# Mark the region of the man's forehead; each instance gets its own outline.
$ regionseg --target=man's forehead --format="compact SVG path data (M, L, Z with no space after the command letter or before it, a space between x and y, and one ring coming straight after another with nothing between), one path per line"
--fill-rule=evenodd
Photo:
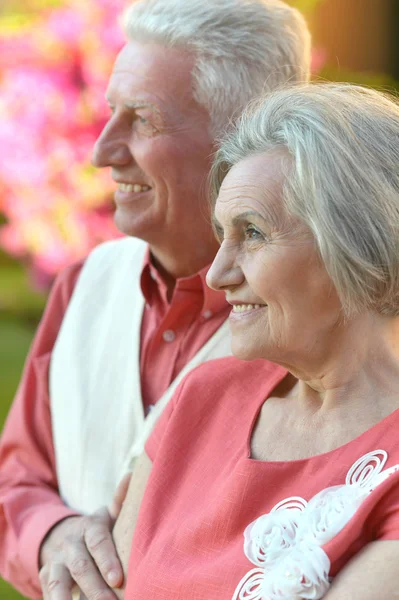
M152 73L159 75L165 75L165 79L173 79L177 75L181 80L182 78L191 80L191 75L194 64L194 57L189 52L182 48L172 47L168 47L152 41L145 42L135 41L131 40L123 47L116 58L113 69L113 73L118 73L124 71L133 71L143 76L150 77Z
M124 103L128 101L134 109L133 103L160 109L161 104L163 112L168 105L185 105L192 100L192 59L187 57L184 52L173 48L166 48L158 44L150 43L129 42L121 51L116 60L109 82L106 97L110 103L114 104L114 97L118 95L118 101L122 97Z

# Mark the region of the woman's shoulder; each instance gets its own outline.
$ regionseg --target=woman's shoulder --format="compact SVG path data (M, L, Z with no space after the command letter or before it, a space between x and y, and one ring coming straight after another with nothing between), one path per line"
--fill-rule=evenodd
M257 360L249 362L243 361L233 357L227 357L206 362L189 373L183 381L173 400L173 412L188 418L211 418L218 413L236 415L238 408L242 416L247 412L255 412L286 374L286 370L275 364L265 360Z

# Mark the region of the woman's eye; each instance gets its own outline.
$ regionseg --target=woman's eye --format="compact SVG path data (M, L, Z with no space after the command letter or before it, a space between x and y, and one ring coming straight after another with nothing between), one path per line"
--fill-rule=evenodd
M139 121L140 123L145 125L148 124L148 120L142 117L139 117Z
M246 239L251 241L263 239L264 237L261 233L261 232L257 230L254 226L248 226L245 231L245 233Z

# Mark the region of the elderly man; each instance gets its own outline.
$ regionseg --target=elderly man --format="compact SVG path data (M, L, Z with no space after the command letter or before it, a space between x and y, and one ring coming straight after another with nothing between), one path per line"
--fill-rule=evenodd
M25 367L23 378L3 435L0 458L0 571L24 594L37 599L43 593L46 600L70 600L74 581L89 599L114 600L111 588L122 584L122 570L111 538L112 516L101 507L109 503L121 478L127 471L183 374L202 362L231 352L225 320L229 311L222 294L206 288L205 275L217 248L211 229L205 190L210 161L217 137L248 100L267 88L308 78L310 35L299 13L278 0L145 0L132 4L126 19L127 42L116 61L107 92L111 115L95 147L93 163L99 167L110 167L117 186L115 222L126 238L101 245L81 264L70 267L57 279Z

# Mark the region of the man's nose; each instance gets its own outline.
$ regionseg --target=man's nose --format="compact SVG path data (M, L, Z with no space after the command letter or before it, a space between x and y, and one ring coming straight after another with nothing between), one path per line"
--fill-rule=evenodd
M225 241L222 244L207 274L206 280L209 287L217 291L229 289L231 287L236 287L243 283L244 278L242 270L236 261L236 252L234 248Z
M111 166L126 166L132 159L132 155L128 145L128 141L121 131L117 131L110 121L104 128L97 140L94 146L92 156L92 163L95 167L100 168Z

